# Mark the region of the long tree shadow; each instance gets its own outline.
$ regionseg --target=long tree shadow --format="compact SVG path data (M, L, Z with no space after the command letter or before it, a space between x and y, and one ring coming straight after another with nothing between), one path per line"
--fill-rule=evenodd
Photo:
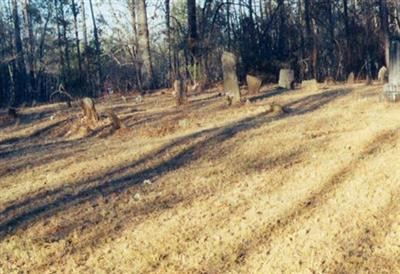
M17 114L17 118L12 119L6 123L4 123L0 122L0 129L4 129L18 122L18 125L21 126L26 125L32 123L32 121L36 120L43 120L47 119L53 114L58 111L62 111L65 109L50 109L35 113L24 113L18 112ZM5 113L1 113L3 114L0 114L0 117L5 117L9 115Z
M259 245L270 245L275 235L283 235L283 231L292 224L308 214L312 214L313 210L320 206L333 197L336 192L352 175L355 170L364 162L366 157L373 158L377 156L381 149L386 146L390 149L390 145L397 142L399 129L395 131L390 130L376 136L357 154L353 158L351 162L332 174L329 179L316 189L312 191L309 195L296 202L295 206L280 216L275 221L270 223L260 231L252 235L252 238L245 241L241 241L237 247L237 257L234 263L227 269L224 262L220 265L212 265L208 272L226 272L234 270L234 268L244 263L249 253Z
M70 140L63 140L57 139L49 142L43 143L39 143L35 141L37 140L32 140L26 139L26 142L23 142L17 149L13 146L7 149L0 151L0 160L5 161L11 161L14 157L18 157L22 155L29 155L38 152L53 151L54 149L58 150L62 150L69 149L78 145L89 141L89 138L80 138L82 139Z
M16 230L27 226L35 220L49 216L77 204L92 200L100 196L107 196L113 193L118 193L126 189L139 184L145 179L152 179L156 176L161 176L169 172L191 164L194 161L202 156L207 148L211 148L233 137L240 132L256 128L270 122L298 115L302 115L316 110L339 97L347 94L352 90L334 90L308 96L289 104L293 108L291 113L275 116L269 116L262 114L243 119L225 126L202 131L178 139L173 141L154 153L150 153L133 163L85 181L38 193L10 203L0 214L0 238L7 236ZM146 163L159 159L168 154L179 146L188 142L195 142L186 148L165 160L158 161L158 163L150 167L146 167ZM121 176L120 174L142 165L144 169ZM200 138L205 140L194 141Z
M9 174L14 174L24 169L29 168L31 169L40 166L44 166L54 161L71 157L75 157L76 153L82 152L86 150L85 148L75 148L75 146L71 144L70 149L66 149L52 153L48 153L42 156L26 157L21 160L15 161L11 164L5 165L0 168L0 178ZM0 189L4 186L0 185Z
M263 100L268 98L280 95L286 93L292 92L292 90L288 89L280 88L276 88L272 90L270 90L264 93L259 95L253 96L249 98L250 102L254 102L259 100Z
M67 119L57 123L42 127L25 136L15 137L8 138L0 141L0 160L9 160L13 156L17 156L29 154L46 149L49 150L57 148L61 145L61 148L67 148L72 147L83 141L82 139L71 141L59 140L59 141L42 144L41 143L37 144L41 137L68 122L68 119ZM145 113L137 113L122 118L121 121L129 128L134 127L147 126L152 123L156 122L160 123L164 120L171 120L171 116L175 121L185 116L185 113L179 108L172 108L174 109L158 111L149 115ZM204 99L194 100L190 102L189 106L192 113L215 102L219 95L215 95ZM106 125L97 129L83 139L109 136L110 134L111 125ZM120 115L119 111L125 107L116 110L115 108L110 107ZM10 147L1 150L2 145ZM136 112L143 112L143 110L136 109ZM103 134L107 129L110 132L107 134ZM21 146L15 147L16 144L21 144Z
M18 137L14 137L3 139L5 140L0 141L0 145L7 145L14 144L18 142L23 142L32 138L38 137L44 134L45 134L55 128L66 122L66 118L62 120L58 121L49 125L42 127L34 131L30 134L25 136ZM1 154L0 156L1 158Z

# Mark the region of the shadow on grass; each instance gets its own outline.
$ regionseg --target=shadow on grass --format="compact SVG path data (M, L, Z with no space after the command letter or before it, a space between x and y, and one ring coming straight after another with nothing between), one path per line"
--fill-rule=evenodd
M5 139L1 141L0 140L0 145L7 145L14 144L18 142L23 142L28 140L34 138L41 136L60 126L62 124L66 122L65 118L63 120L56 122L46 126L40 128L34 131L30 134L26 136L14 137ZM5 155L0 154L0 157L2 157Z
M119 193L141 183L145 179L152 179L191 164L202 156L207 149L211 149L232 138L238 133L259 127L273 121L305 114L316 110L341 96L348 94L352 90L333 90L319 94L311 95L288 104L293 109L290 114L275 116L269 116L262 114L243 119L225 126L201 131L184 137L178 138L157 151L146 155L140 159L129 165L115 169L88 180L33 194L20 200L11 202L0 214L0 239L14 233L17 229L26 227L36 220L52 216L58 212L94 199L101 196L106 197L112 194ZM175 152L173 150L186 143L191 144L181 151ZM140 166L144 167L140 170L123 175L120 174ZM149 167L145 165L155 160L155 165ZM168 156L168 160L162 160L164 156Z
M294 90L280 88L276 88L274 89L259 95L254 96L250 95L248 95L253 97L249 97L250 102L254 102L260 100L268 99L268 98L280 95L284 93L295 92Z

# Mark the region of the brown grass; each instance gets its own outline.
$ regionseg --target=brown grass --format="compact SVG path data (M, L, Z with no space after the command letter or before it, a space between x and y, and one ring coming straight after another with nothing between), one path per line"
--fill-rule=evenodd
M112 108L128 129L115 132L105 115L97 127L83 133L77 124L81 116L79 107L68 109L59 103L23 109L18 122L0 116L0 273L400 273L400 174L398 163L400 135L400 111L398 106L379 102L379 93L383 86L358 84L315 91L300 90L286 92L265 85L261 94L247 98L252 103L228 108L218 86L204 93L190 96L188 106L177 108L169 91L161 91L145 97L143 102L137 104L133 95L125 101L117 96L99 101L97 108L101 114ZM270 104L279 104L288 109L288 113L266 113Z

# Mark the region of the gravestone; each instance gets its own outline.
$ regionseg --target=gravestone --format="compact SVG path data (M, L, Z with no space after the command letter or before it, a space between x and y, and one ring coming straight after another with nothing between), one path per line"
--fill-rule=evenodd
M383 67L381 67L378 73L378 79L380 83L385 83L387 78L387 69L384 65Z
M354 72L350 72L352 73L349 73L347 80L347 83L350 84L354 84L355 80L355 77Z
M313 79L309 80L303 80L301 84L301 86L304 90L309 91L317 91L318 89L318 83L316 79Z
M278 82L279 87L287 89L291 89L293 88L294 80L294 71L289 69L281 69L279 75L279 84Z
M86 119L86 122L89 127L93 127L97 124L100 119L95 107L95 104L93 99L88 97L86 97L81 100L81 106L83 110L85 119Z
M384 86L383 96L387 101L392 102L396 102L400 101L400 38L394 38L390 43L389 66L389 83Z
M237 63L236 57L233 53L225 51L224 51L222 55L221 62L222 60L223 79L224 79L223 83L225 92L226 93L229 104L235 104L240 103L240 100L241 96L236 71L236 61Z
M262 80L259 78L255 76L249 75L249 73L246 77L246 80L248 88L248 93L251 94L255 94L259 93L261 85L262 85Z

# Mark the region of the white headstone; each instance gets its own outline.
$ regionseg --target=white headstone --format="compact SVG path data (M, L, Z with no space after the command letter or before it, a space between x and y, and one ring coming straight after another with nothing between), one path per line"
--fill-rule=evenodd
M291 89L293 87L294 79L294 71L289 69L281 69L279 75L279 84L278 82L279 87L287 89Z
M350 84L354 84L355 80L355 76L354 72L350 72L352 73L349 73L347 80L347 83Z
M387 69L384 65L383 68L382 66L378 73L378 79L381 83L385 83L387 76Z
M400 37L392 40L390 44L389 69L389 83L384 86L384 90L383 94L386 99L391 102L395 102L400 101Z

